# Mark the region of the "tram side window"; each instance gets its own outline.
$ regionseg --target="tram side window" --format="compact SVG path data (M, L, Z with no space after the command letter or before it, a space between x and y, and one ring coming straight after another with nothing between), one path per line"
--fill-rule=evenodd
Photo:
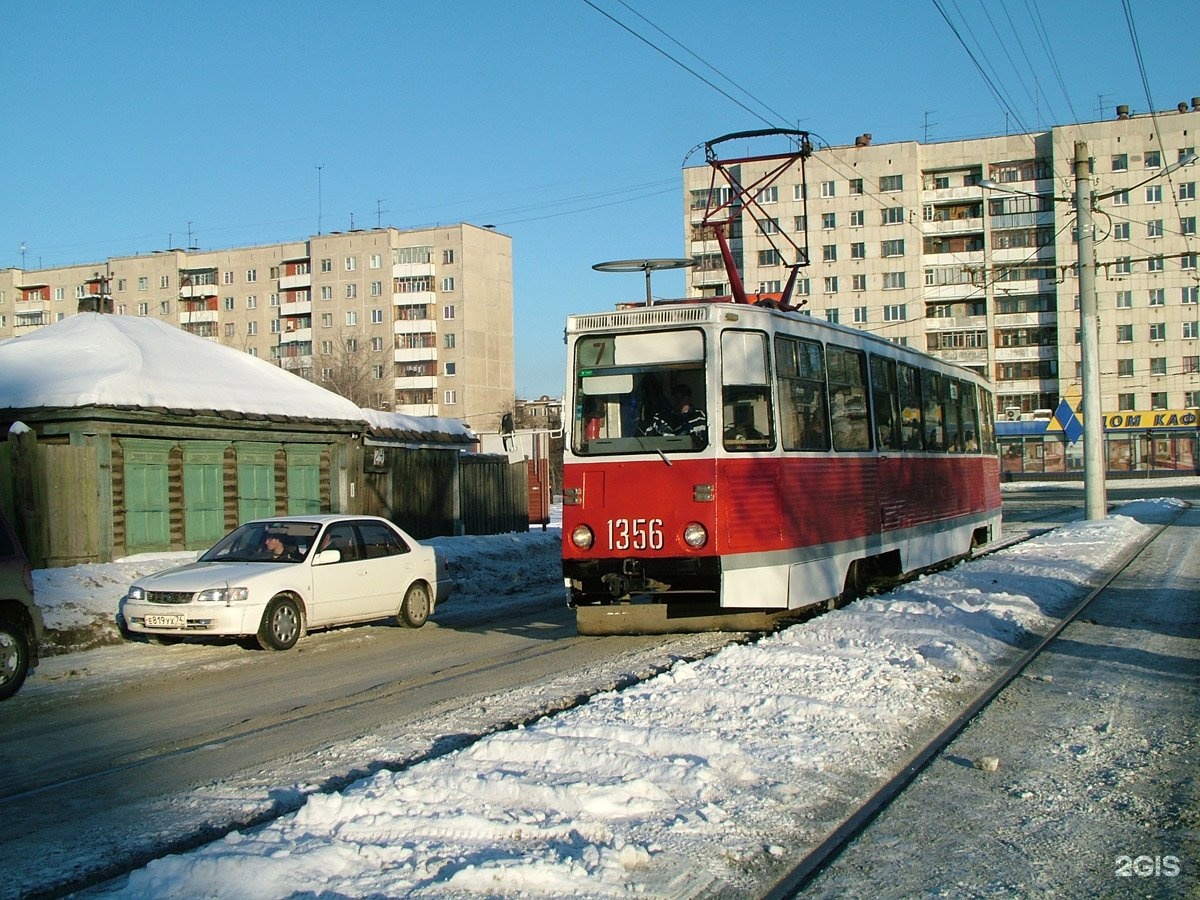
M775 444L772 420L767 336L763 333L755 331L730 330L721 334L722 398L722 435L725 448L735 452L771 450Z
M927 370L921 370L921 389L924 402L924 423L926 449L930 451L943 451L946 447L946 442L942 402L942 377Z
M864 352L829 344L827 348L827 362L833 443L835 450L850 451L870 450L871 446L867 395L866 360Z
M900 411L900 427L903 450L919 451L924 449L924 431L922 425L923 415L919 369L900 362L897 374Z
M948 452L962 452L961 406L962 392L960 381L945 376L943 380L944 396L943 411L946 434L946 448Z
M981 387L980 391L981 399L981 441L983 453L993 455L997 453L994 422L995 414L994 398L991 392Z
M828 451L830 444L827 408L827 395L824 356L820 342L779 336L775 341L777 381L777 390L779 398L781 439L784 450Z
M980 452L980 430L977 387L969 382L962 382L962 401L961 405L962 415L963 450L967 452L976 453Z
M896 377L896 361L872 355L870 359L873 410L876 436L876 446L881 450L901 450L899 401Z

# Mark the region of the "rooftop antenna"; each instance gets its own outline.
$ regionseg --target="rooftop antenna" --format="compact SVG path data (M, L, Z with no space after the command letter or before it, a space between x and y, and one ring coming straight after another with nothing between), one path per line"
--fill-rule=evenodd
M383 200L377 198L377 228L381 228L381 217L383 211L381 207Z
M19 250L21 257L22 263L21 267L23 271L26 267L26 254L27 250L26 243L22 241L19 246Z
M318 223L317 234L321 236L322 230L322 172L324 164L315 166L318 178Z

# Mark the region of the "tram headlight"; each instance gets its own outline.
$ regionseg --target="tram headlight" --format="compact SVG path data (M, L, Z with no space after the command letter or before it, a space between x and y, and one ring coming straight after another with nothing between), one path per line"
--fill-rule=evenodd
M591 548L594 543L594 534L591 528L583 524L575 526L572 530L571 535L572 544L577 548L581 550L586 550Z
M708 536L706 528L700 523L694 522L687 525L683 532L683 537L686 544L693 549L698 549L704 546L707 542Z

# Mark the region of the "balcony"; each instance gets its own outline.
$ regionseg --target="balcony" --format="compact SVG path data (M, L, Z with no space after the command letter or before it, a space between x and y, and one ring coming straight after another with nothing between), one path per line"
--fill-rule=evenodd
M436 346L431 347L411 348L399 348L394 350L394 362L401 363L420 361L435 361L438 357L438 351Z
M397 306L406 305L432 305L436 303L436 293L432 291L413 291L415 292L393 293L393 304Z
M940 359L963 365L973 364L978 365L988 363L988 350L984 348L973 348L969 349L939 349L931 353Z
M284 297L285 301L279 306L279 316L288 316L309 315L312 310L312 303L311 299L293 301L289 302Z
M216 323L218 320L218 312L214 310L201 310L199 311L181 311L179 314L179 322L180 326L192 325L202 323Z
M292 275L284 275L279 278L279 290L284 291L301 289L311 287L312 281L311 272L307 273Z
M1034 345L1030 346L1007 347L997 346L995 350L995 357L997 362L1007 362L1046 359L1056 359L1058 355L1058 349L1056 345Z
M974 316L957 316L935 317L927 316L925 320L926 328L931 331L954 330L981 330L987 328L987 315L976 315Z
M180 299L197 299L215 297L219 294L219 286L215 284L192 284L180 285L179 296Z
M290 343L305 342L311 343L312 339L312 331L311 327L293 329L280 332L279 340L280 344Z
M956 201L983 200L983 189L980 185L966 186L960 186L927 190L921 190L921 203L928 204L946 203Z
M926 234L939 234L969 232L977 232L982 233L984 225L982 217L933 220L922 221L922 232Z
M431 262L425 263L401 263L392 265L392 277L410 277L431 276L435 275L435 265Z
M1058 322L1058 314L1053 311L1044 312L995 314L995 324L996 328L1008 327L1050 325Z
M435 375L431 376L394 377L394 387L396 390L429 389L434 389L437 387L438 377Z
M436 404L401 404L397 403L395 407L396 412L406 415L418 417L433 417L438 415L438 409Z
M426 319L399 319L394 322L393 328L394 334L415 334L420 333L437 334L437 324L435 319L428 318Z

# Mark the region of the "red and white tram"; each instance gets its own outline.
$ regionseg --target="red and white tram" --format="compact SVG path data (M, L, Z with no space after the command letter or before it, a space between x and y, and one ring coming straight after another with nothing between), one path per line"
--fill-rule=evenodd
M808 262L807 234L799 240L761 226L767 214L757 203L764 188L798 162L802 170L812 150L807 132L772 129L726 135L703 145L714 176L701 229L710 229L721 248L732 297L651 304L647 261L647 306L600 314L570 316L567 323L569 432L564 454L563 575L581 633L636 633L765 627L780 616L859 593L872 576L905 574L968 554L972 547L998 537L1002 515L992 396L985 378L877 336L803 315L790 302L798 270ZM750 233L742 217L748 215L781 259L790 252L792 273L782 294L763 299L746 296L728 235ZM724 142L781 136L794 143L792 152L721 161L715 148ZM729 187L715 188L718 174Z
M799 313L727 300L664 304L567 318L570 426L564 458L563 569L565 584L582 633L636 633L765 627L775 617L856 593L871 575L910 573L960 556L999 535L1001 501L991 393L982 376L867 333ZM693 409L686 415L671 407L680 387L690 393Z

